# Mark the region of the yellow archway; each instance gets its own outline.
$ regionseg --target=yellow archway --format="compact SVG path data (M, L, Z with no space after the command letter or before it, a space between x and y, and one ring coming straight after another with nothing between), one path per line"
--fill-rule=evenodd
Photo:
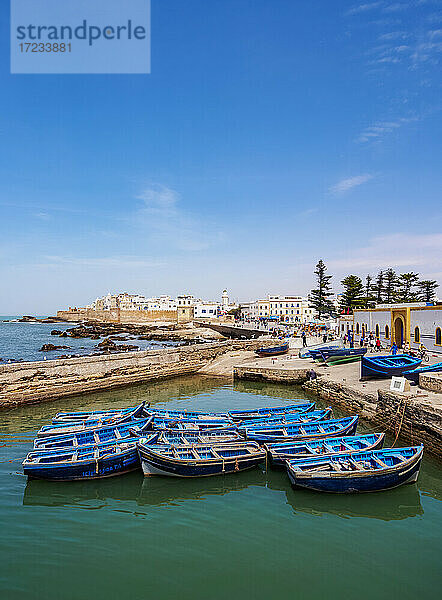
M402 316L397 316L394 322L393 335L393 340L399 348L402 348L405 340L405 322Z

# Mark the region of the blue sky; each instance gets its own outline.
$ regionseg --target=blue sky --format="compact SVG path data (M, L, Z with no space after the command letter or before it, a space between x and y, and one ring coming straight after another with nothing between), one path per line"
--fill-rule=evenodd
M306 293L311 288L313 267L323 257L339 292L339 282L346 273L364 274L389 266L442 280L441 148L442 144L441 92L442 10L441 1L421 0L349 2L273 0L152 0L152 72L148 75L10 75L9 70L9 13L5 2L0 8L0 314L47 313L69 305L83 305L112 290L150 294L190 292L207 298L217 298L226 286L234 299L246 300L270 293Z

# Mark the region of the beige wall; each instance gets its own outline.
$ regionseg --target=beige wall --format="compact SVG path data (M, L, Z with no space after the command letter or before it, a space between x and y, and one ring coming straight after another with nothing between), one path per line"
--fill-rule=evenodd
M176 322L177 318L177 314L176 310L164 311L136 311L116 309L106 310L97 310L80 308L82 309L63 311L57 311L57 317L69 321L92 320L117 323L146 323L160 321Z

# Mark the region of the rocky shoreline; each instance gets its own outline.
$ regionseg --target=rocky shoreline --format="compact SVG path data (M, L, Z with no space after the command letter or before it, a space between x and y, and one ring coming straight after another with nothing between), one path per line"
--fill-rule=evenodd
M169 343L174 346L187 346L216 341L224 338L218 333L206 328L196 327L192 324L180 325L173 323L139 324L132 324L108 323L93 321L83 321L72 327L60 329L53 328L50 332L51 336L61 338L59 343L44 343L37 351L44 353L51 353L63 350L68 352L53 357L57 359L76 358L83 356L97 356L109 354L142 350L137 341L149 341L163 343ZM69 337L76 340L80 339L97 340L97 344L86 354L79 354L74 352L68 341ZM52 324L63 323L63 320L56 317L41 318L29 316L24 316L9 322ZM8 362L23 362L22 359L8 359Z

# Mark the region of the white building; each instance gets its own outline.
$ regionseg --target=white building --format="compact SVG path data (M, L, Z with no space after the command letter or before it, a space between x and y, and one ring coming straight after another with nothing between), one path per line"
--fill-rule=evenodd
M352 329L356 339L363 334L373 332L381 341L385 345L391 345L394 341L400 349L405 343L409 343L411 347L417 349L422 343L429 351L442 353L442 305L429 305L417 302L402 304L378 305L372 309L358 309L354 311Z
M242 313L247 317L251 319L256 318L264 320L294 324L303 324L312 321L313 317L314 309L309 306L308 299L304 297L296 295L269 295L266 299L258 300L253 303L249 303Z
M210 302L200 301L194 304L194 318L198 319L199 318L213 318L218 316L220 312L220 304L216 302Z

